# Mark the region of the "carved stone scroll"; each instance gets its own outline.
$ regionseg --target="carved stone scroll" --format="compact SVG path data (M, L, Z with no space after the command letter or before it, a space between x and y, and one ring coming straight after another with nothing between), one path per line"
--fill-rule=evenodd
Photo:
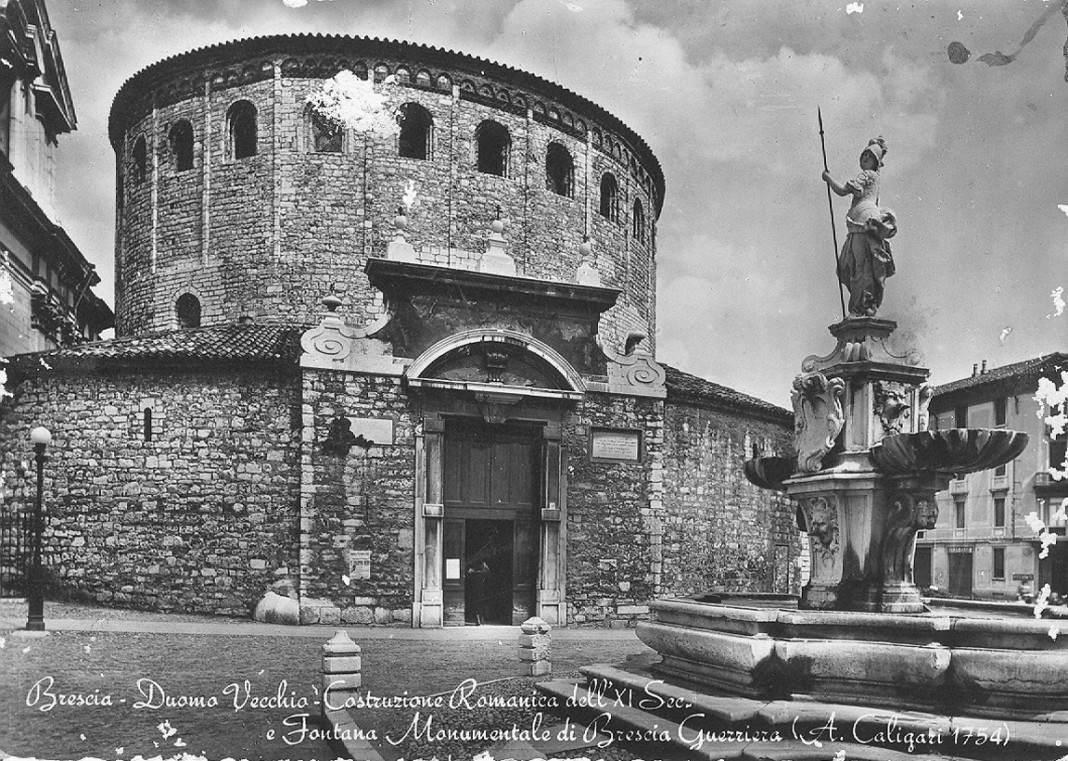
M820 470L823 457L833 448L845 422L842 404L844 381L839 378L829 379L821 373L802 373L794 379L792 396L795 419L795 439L799 472L810 473Z

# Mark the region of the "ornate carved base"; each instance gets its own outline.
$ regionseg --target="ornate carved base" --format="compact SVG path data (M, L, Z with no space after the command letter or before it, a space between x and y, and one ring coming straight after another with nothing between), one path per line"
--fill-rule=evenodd
M938 518L933 494L948 483L948 476L943 474L885 477L870 470L865 472L843 471L793 477L786 482L787 491L799 501L799 528L809 533L811 582L803 591L799 608L806 610L842 610L895 613L919 613L925 610L919 591L913 584L912 563L917 530L932 528Z

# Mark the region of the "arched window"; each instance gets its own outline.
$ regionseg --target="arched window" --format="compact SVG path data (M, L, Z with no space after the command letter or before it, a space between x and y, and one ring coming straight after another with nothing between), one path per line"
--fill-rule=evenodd
M169 135L169 143L176 171L183 171L193 168L194 135L192 126L188 120L178 120L171 128Z
M643 207L640 200L636 199L633 206L632 227L632 231L634 239L643 244L645 243L645 220Z
M230 153L233 159L244 159L257 154L257 112L255 107L250 101L238 101L231 106L228 113L228 126L230 145Z
M398 152L401 157L428 160L431 156L431 143L433 123L433 118L428 110L416 103L405 103L400 109L401 116Z
M142 135L137 138L134 145L132 154L134 163L133 170L133 175L135 183L139 183L144 182L147 176L147 146L145 137Z
M600 189L600 202L599 209L602 216L612 221L618 221L619 216L618 201L619 193L618 184L613 174L609 173L605 173L601 178Z
M510 148L510 137L507 129L499 123L487 120L479 125L475 133L477 149L477 168L479 172L501 176L507 176Z
M179 327L184 329L189 328L199 328L201 323L201 306L198 298L190 293L184 293L176 300L175 307L176 314Z
M343 141L344 131L341 125L335 123L319 114L314 108L308 107L306 114L306 121L309 137L309 150L314 152L331 153L341 153L343 149Z
M573 197L574 177L574 167L573 160L569 152L563 145L554 142L549 144L546 155L546 189L565 197Z

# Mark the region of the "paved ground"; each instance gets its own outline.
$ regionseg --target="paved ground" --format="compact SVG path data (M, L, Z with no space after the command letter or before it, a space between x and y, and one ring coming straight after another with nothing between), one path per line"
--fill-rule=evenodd
M340 627L286 627L219 618L143 613L47 603L44 620L51 634L40 638L21 631L25 624L25 606L3 602L0 613L0 752L45 758L167 758L187 751L211 758L332 759L338 755L315 730L322 645ZM363 649L364 686L379 696L426 695L451 692L467 678L485 683L515 675L517 627L466 627L437 630L344 627ZM631 656L650 653L630 630L562 629L553 632L553 660L555 676L594 662L620 662ZM529 712L469 712L435 717L442 725L504 725L531 721ZM411 723L412 711L364 711L361 719L396 738ZM530 679L514 679L491 686L496 692L531 693ZM438 746L422 741L418 749L445 758L457 748ZM600 753L597 758L627 758L626 754ZM257 698L277 705L252 706Z

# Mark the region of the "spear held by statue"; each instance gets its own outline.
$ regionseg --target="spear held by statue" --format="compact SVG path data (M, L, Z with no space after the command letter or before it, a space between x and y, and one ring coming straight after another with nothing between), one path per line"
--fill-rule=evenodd
M828 183L827 190L827 195L831 220L833 251L836 273L838 266L838 262L839 248L838 248L832 198L830 185ZM818 106L819 135L820 136L824 170L825 173L829 172L825 146L824 131L821 110ZM843 287L839 279L839 291L843 320L846 316L846 312Z

